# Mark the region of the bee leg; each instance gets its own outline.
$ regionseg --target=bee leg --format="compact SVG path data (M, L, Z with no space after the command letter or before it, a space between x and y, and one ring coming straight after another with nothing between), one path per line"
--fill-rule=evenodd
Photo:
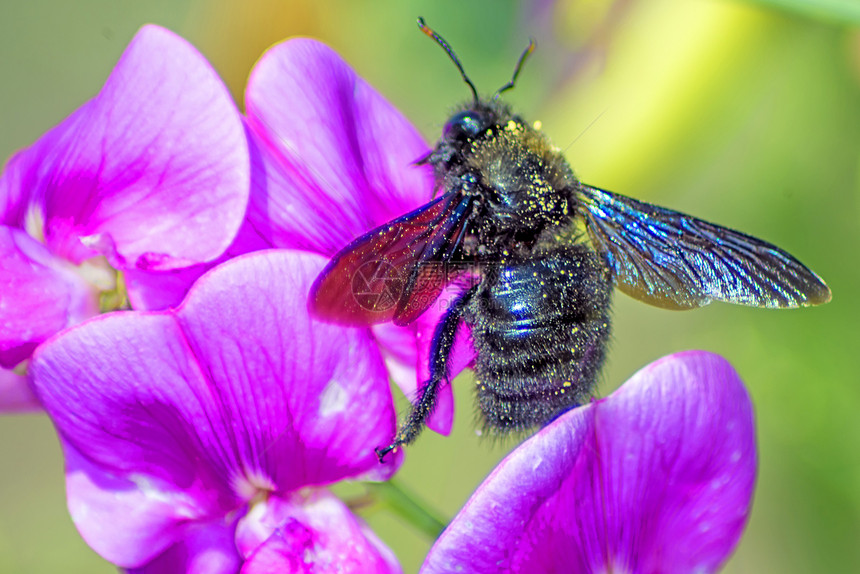
M418 396L406 421L401 427L391 444L383 448L375 448L380 463L384 462L384 458L387 454L400 446L411 443L423 429L426 424L426 420L432 412L436 403L437 391L440 383L448 380L448 365L457 330L465 308L477 289L477 285L458 297L436 327L432 341L430 361L430 378L420 387Z

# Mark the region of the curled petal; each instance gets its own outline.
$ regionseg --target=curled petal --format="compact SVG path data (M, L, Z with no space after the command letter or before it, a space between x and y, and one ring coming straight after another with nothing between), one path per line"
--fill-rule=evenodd
M70 264L53 256L45 247L21 230L0 225L0 366L10 368L29 357L36 346L58 331L98 313L98 296L95 288L78 275Z
M29 168L29 159L25 152L19 152L11 157L4 167L0 180L0 224L13 227L24 228L26 223L29 195L29 191L34 187L33 174Z
M41 410L41 406L36 397L28 385L26 377L18 374L11 370L0 368L0 412L18 412L37 411Z
M756 454L752 408L744 386L731 366L721 357L703 352L688 352L667 357L643 369L610 397L566 413L519 447L499 465L452 522L430 552L421 572L584 572L715 572L726 559L739 539L749 511L756 473Z
M417 386L417 377L418 355L417 342L424 332L415 324L402 327L389 322L372 326L371 330L385 361L391 379L404 394L411 399L415 397ZM428 332L432 333L432 328Z
M241 120L227 90L205 59L188 42L162 28L147 25L135 36L98 95L24 153L36 172L32 200L44 206L46 241L52 252L77 263L97 254L104 254L114 267L122 269L167 270L213 260L227 248L241 225L249 191L250 171L247 146Z
M401 570L394 556L339 499L324 491L318 490L311 493L297 494L288 499L272 498L257 505L240 523L237 532L237 542L240 550L248 556L242 570L242 574L260 574L272 572L298 573L339 572L346 574L399 574Z
M215 266L214 263L189 266L181 269L158 272L131 270L124 272L125 283L130 303L133 309L144 310L160 310L178 306L185 297L190 288L198 278Z
M450 383L465 369L473 366L476 355L469 328L462 320L455 336L454 344L449 355L448 382L440 387L437 396L437 404L427 422L428 427L444 435L449 435L453 423L454 413L454 402L453 391ZM428 381L430 375L429 366L431 362L432 342L435 329L452 303L462 292L462 287L452 285L446 288L434 304L417 319L414 325L417 346L416 365L417 379L410 385L401 384L401 388L408 397L414 397L417 390L416 382Z

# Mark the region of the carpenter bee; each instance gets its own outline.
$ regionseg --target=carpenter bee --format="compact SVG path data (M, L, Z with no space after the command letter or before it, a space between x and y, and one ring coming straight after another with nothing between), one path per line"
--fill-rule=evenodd
M603 362L610 331L609 307L613 287L649 304L672 309L691 309L716 301L771 308L788 308L826 303L831 296L828 286L813 272L786 252L757 238L686 215L581 183L557 148L499 99L502 93L513 87L534 42L522 53L511 80L488 99L481 98L448 43L419 19L419 28L446 50L474 97L450 117L435 148L417 163L433 166L438 196L427 204L356 239L333 258L311 288L309 304L313 314L324 320L362 326L389 321L404 326L423 314L450 283L462 287L436 327L432 341L428 380L420 387L410 414L391 444L375 450L381 462L388 452L415 439L433 409L439 384L447 383L450 357L459 325L466 324L474 347L477 397L486 428L499 434L542 426L589 396ZM361 277L363 289L356 289L356 277Z

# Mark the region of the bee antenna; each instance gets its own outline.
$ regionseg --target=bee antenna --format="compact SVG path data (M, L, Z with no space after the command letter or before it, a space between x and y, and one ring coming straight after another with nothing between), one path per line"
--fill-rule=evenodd
M436 41L442 47L459 70L465 83L468 85L472 92L476 104L479 100L478 92L476 88L465 72L463 67L450 45L437 33L425 24L424 18L420 17L417 20L419 29L426 35Z
M524 64L529 55L533 52L536 47L535 39L530 39L528 45L521 55L516 66L512 77L510 81L497 90L493 97L493 100L499 99L502 93L513 88Z

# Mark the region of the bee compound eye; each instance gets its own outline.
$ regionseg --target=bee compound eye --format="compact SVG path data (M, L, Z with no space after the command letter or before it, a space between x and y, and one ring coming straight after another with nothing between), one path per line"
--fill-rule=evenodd
M443 136L447 139L471 138L479 134L485 128L485 122L483 117L478 113L474 111L464 111L453 116L446 124L443 131Z

